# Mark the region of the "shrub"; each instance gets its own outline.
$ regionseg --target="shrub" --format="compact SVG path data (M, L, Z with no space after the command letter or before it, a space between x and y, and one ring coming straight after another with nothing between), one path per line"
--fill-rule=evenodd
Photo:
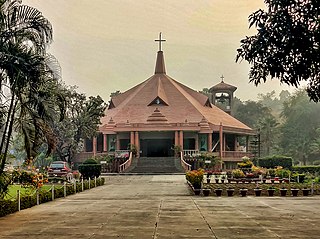
M101 164L98 164L94 159L90 158L83 163L83 164L79 166L79 171L84 179L89 179L89 178L93 179L95 177L99 177L101 173Z
M278 166L281 166L286 169L291 169L292 167L292 159L291 157L274 155L274 156L267 157L263 158L259 158L256 163L258 165L261 167L268 168L274 168Z
M292 169L294 171L301 174L307 173L316 174L320 175L320 166L293 166Z
M244 172L240 169L235 169L233 170L232 171L232 176L235 178L241 178L245 177L245 176Z

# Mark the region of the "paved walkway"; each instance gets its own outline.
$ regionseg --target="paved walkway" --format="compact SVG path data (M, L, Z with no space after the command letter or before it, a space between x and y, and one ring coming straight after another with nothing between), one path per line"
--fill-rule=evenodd
M320 197L310 197L288 198L248 197L244 198L238 197L207 197L191 196L183 175L163 176L153 176L114 176L106 177L106 185L84 192L18 212L0 219L0 238L28 239L83 238L89 239L128 238L142 239L161 238L256 238L320 238L320 230L318 226L320 219Z

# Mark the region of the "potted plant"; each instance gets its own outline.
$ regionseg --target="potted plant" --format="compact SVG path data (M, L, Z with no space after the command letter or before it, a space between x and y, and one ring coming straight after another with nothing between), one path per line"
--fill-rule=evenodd
M187 180L191 185L193 189L195 194L198 195L199 195L201 190L202 184L203 179L204 171L203 169L200 169L196 170L188 171L186 174L186 178Z
M274 196L275 188L274 187L270 187L266 190L268 191L268 195L270 196Z
M255 194L255 196L261 196L262 189L258 187L257 186L254 190Z
M224 183L225 179L225 176L223 174L221 178L221 183Z
M226 190L227 192L227 196L231 197L232 195L233 197L234 190L235 192L234 188L228 188Z
M248 189L244 188L243 188L239 190L241 196L244 197L247 195Z
M221 197L222 195L222 191L224 191L220 188L215 189L214 191L216 195L216 196Z
M202 192L204 196L209 196L210 195L211 189L208 187L204 188L203 187Z
M308 196L309 195L310 189L308 188L303 188L302 190L303 196Z
M280 196L284 197L284 195L285 197L287 193L287 189L283 187L279 190L280 192Z
M208 171L206 176L206 180L208 184L212 181L211 180L212 172L210 171Z
M294 187L292 188L291 189L292 196L296 197L297 196L298 196L299 189Z

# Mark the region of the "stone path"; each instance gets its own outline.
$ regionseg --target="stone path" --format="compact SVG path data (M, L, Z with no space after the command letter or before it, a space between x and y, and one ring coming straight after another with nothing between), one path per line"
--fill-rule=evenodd
M0 238L30 239L79 238L97 239L120 238L134 238L139 239L150 238L232 238L320 238L320 230L318 226L320 219L320 197L310 197L288 198L248 197L244 198L238 197L207 197L191 196L183 175L175 175L153 176L112 176L106 177L106 185L87 191L25 210L5 217L0 218Z

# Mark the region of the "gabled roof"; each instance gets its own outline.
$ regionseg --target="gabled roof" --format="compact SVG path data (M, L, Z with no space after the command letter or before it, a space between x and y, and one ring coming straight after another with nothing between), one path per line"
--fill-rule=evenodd
M237 90L237 87L234 86L226 83L222 80L221 82L215 85L209 89L210 92L215 91L222 91L226 90L231 91L233 92Z
M102 127L107 125L111 118L115 125L129 122L134 125L153 124L157 122L166 123L166 125L182 125L187 122L190 125L197 125L202 128L218 126L222 123L223 126L234 128L236 132L244 131L248 132L253 130L227 113L210 103L208 97L180 83L166 75L163 57L163 52L159 51L157 55L155 74L148 79L123 93L112 98L111 101L114 107L106 110L105 115L102 119ZM156 104L160 102L163 104ZM159 101L155 101L157 98Z

